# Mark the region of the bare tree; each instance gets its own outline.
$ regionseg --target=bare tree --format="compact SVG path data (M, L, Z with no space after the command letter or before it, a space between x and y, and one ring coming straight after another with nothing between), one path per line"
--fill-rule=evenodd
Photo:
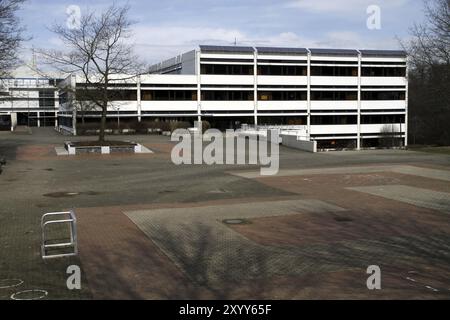
M409 109L410 113L410 133L415 133L413 138L421 136L418 142L429 144L450 144L450 128L449 124L450 118L450 0L430 0L424 2L425 22L421 24L415 24L410 31L412 38L408 43L401 43L409 55L410 71L409 77L410 89ZM419 122L413 119L421 119L420 124L420 130L414 127Z
M406 47L411 57L411 62L413 67L418 68L431 67L438 64L450 65L450 0L432 0L424 2L424 8L426 19L425 23L421 24L415 24L411 29L411 35L414 37Z
M380 136L381 136L379 140L380 146L384 148L389 148L400 147L401 145L401 137L402 135L397 128L395 123L392 124L386 124L381 128L380 132Z
M25 28L20 25L20 19L15 15L25 0L0 0L0 77L8 76L10 71L18 64L18 49L22 41L25 40L22 34Z
M39 54L43 57L46 63L64 73L76 74L83 79L83 85L76 90L76 99L83 99L92 103L97 109L101 110L101 121L99 137L99 141L105 141L105 132L108 107L115 98L113 88L114 84L131 81L144 70L144 66L134 53L131 41L132 34L131 29L133 22L128 18L130 5L120 6L114 4L98 15L93 11L84 13L80 19L80 28L72 28L66 25L54 24L51 29L63 42L68 51L56 50L39 50Z

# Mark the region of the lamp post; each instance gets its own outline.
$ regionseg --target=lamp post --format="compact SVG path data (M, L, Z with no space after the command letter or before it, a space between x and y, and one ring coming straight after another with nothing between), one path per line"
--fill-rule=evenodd
M118 126L118 130L120 130L120 109L121 108L117 107L117 114Z

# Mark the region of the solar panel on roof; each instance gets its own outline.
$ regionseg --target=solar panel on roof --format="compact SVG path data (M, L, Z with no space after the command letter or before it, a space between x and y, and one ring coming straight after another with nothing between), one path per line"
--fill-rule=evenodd
M253 47L235 46L220 46L204 45L200 45L200 50L203 52L254 52L254 48Z
M301 54L305 54L307 53L307 49L305 48L297 48L277 47L258 47L255 49L257 49L259 53L284 53Z
M407 55L408 54L404 51L400 50L360 50L361 54L364 56L389 56L394 57L392 56L406 57Z
M309 49L312 54L322 54L341 55L358 55L358 51L354 49L331 49L315 48L311 48L313 49Z
M309 50L312 54L321 55L333 55L356 56L361 52L364 56L397 56L404 57L408 54L404 51L398 50L361 50L359 51L355 49L339 49L317 48L305 49L307 48L269 47L256 47L259 53L299 54L306 54ZM252 53L254 52L255 48L248 46L231 46L209 45L199 45L201 52L229 52Z

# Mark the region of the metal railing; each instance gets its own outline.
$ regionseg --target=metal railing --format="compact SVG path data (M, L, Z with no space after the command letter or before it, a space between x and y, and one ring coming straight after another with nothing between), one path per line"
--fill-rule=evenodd
M47 213L43 215L41 219L42 237L41 254L43 259L53 258L57 258L75 256L78 254L76 218L75 214L72 210L67 212L59 212ZM69 224L70 230L70 242L56 243L48 244L48 240L46 236L46 231L49 226L60 224ZM48 249L61 249L63 248L73 248L73 252L66 253L50 254L48 253ZM50 217L61 217L64 219L51 220L47 219Z

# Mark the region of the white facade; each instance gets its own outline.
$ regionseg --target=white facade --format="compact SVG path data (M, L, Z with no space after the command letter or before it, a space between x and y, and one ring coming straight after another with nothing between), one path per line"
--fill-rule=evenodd
M149 74L139 76L136 80L119 88L127 93L125 101L115 101L111 104L110 117L135 118L139 120L158 117L168 119L207 120L221 128L247 123L259 125L288 124L304 126L310 140L316 140L324 146L345 143L354 148L370 147L372 142L389 132L406 145L407 125L407 85L406 54L401 51L315 49L293 48L284 48L200 46L198 49L152 66ZM67 116L72 114L72 103L68 102L59 110ZM72 87L83 85L71 77ZM88 115L95 117L95 111Z
M55 79L37 78L0 78L0 126L2 130L13 130L15 126L19 125L30 126L56 126L56 120L59 107L58 92Z

